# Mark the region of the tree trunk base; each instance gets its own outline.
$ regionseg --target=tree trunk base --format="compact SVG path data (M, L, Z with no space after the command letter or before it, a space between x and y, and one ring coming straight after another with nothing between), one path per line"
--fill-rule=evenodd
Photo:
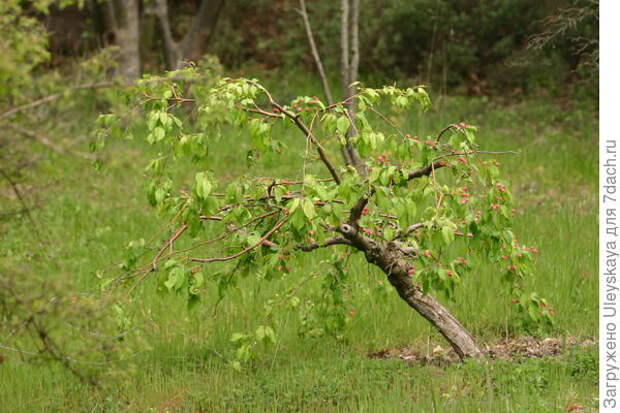
M461 360L468 358L482 358L484 354L477 345L472 336L449 311L432 296L423 292L421 288L414 284L411 277L407 272L408 264L403 253L396 243L391 242L386 245L380 244L360 233L355 226L343 223L337 230L356 248L364 253L367 261L381 268L402 299L433 325L445 338L453 348Z
M446 308L442 305L432 296L428 294L424 294L420 288L412 284L410 277L406 273L404 277L400 274L390 273L388 276L389 281L395 288L400 296L404 301L432 324L445 338L450 344L461 360L468 358L480 358L485 356L475 342L472 336Z

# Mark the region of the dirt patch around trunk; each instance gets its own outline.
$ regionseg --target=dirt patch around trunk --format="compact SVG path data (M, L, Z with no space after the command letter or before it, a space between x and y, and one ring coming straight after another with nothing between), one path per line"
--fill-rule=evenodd
M528 358L556 357L561 355L572 347L588 347L597 345L596 341L588 339L580 341L572 337L560 338L538 338L527 336L512 338L506 338L496 343L485 346L483 351L488 358L511 361L516 361ZM435 364L441 365L460 361L453 349L447 346L437 345L425 351L409 347L385 349L368 353L367 356L372 359L400 359L408 363Z

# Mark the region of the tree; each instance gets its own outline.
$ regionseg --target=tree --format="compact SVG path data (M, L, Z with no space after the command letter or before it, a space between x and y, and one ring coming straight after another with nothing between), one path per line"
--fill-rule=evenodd
M569 53L576 61L573 65L575 70L580 70L585 77L596 82L598 75L599 55L598 24L599 0L573 0L570 7L560 9L543 20L544 32L530 37L528 47L535 50L542 50L556 48Z
M340 72L341 100L345 100L355 94L359 67L359 0L354 0L351 8L351 0L341 0L340 51L341 49ZM317 69L321 79L328 105L333 103L332 93L314 37L307 10L305 0L299 0L299 13L303 20L306 34ZM342 156L346 163L357 168L360 172L364 173L359 155L353 146L348 142L357 131L350 127L345 136L347 143L342 148ZM350 117L355 117L355 99L350 99L345 106Z
M118 64L119 64L118 74L127 79L135 79L140 77L141 71L140 48L140 25L139 0L110 0L105 3L105 11L108 24L114 37L114 42L119 48Z
M187 60L198 60L204 53L205 48L214 30L225 2L225 0L201 0L199 8L187 32L179 42L174 39L169 17L167 0L155 0L154 7L154 11L158 19L163 32L163 36L165 48L166 64L167 68L172 70L179 69Z
M331 270L326 270L326 289L332 293L320 305L331 305L336 318L342 318L340 293L348 276L343 255L358 252L367 262L380 268L401 298L427 320L444 336L461 359L482 357L482 351L468 331L431 293L442 292L451 299L462 278L474 268L473 263L492 262L500 264L502 279L507 282L525 323L550 322L552 314L545 301L533 293L524 293L524 282L531 273L528 263L537 249L518 243L511 229L511 195L505 182L500 179L496 162L482 157L499 153L479 151L475 139L475 127L461 123L448 125L434 137L418 138L403 130L379 110L382 100L391 104L397 117L415 103L424 109L431 103L425 90L420 87L401 89L391 86L375 89L361 87L346 99L329 105L315 97L302 96L284 105L256 80L223 78L211 86L193 86L195 98L181 97L182 86L172 81L143 83L135 93L145 104L148 142L159 147L160 155L149 163L148 199L151 204L171 217L178 225L151 260L136 272L137 255L127 260L125 280L137 280L134 287L156 270L161 274L159 289L187 294L190 305L197 303L206 278L212 278L221 293L243 274L254 273L262 280L277 279L287 272L288 265L302 254L325 248L335 249ZM244 176L229 182L220 181L213 172L209 154L220 143L225 127L248 132L252 148L249 158L280 151L284 145L272 131L274 126L300 131L307 148L316 151L317 159L305 151L300 179ZM199 167L190 190L177 189L168 167L189 157ZM270 326L261 326L254 335L237 334L232 339L239 343L238 357L243 361L251 357L252 338L271 341L275 334ZM365 175L350 166L334 164L333 151L349 143L363 156ZM178 105L195 104L199 118L193 131L176 114ZM223 251L236 251L202 258L191 252L205 245L218 245ZM201 241L189 248L174 251L174 244L185 234ZM116 116L101 116L102 134L114 127ZM216 263L234 263L207 276L202 267ZM315 159L325 168L322 174L307 172ZM346 105L353 99L358 103L354 119L350 116ZM359 132L347 141L346 136L352 125ZM213 248L203 252L214 254Z

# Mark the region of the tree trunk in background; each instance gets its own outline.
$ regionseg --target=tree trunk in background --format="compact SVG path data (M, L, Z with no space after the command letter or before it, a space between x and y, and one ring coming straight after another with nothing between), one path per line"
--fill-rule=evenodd
M199 10L193 21L189 31L185 36L182 42L182 55L185 60L196 60L202 57L205 51L209 41L215 29L225 2L225 0L203 0Z
M111 0L106 3L106 19L113 35L115 44L119 47L118 64L118 74L126 79L134 79L139 78L141 73L140 52L140 23L139 4L138 0Z
M154 7L155 5L155 13L158 19L162 31L162 35L164 43L164 51L166 67L171 70L176 69L179 61L179 44L173 39L168 10L167 0L155 0Z
M204 53L214 30L226 0L202 0L199 9L193 19L190 28L181 41L175 41L173 35L169 18L167 0L155 0L156 14L159 20L163 35L167 68L171 70L181 68L184 62L192 60L198 60Z
M359 0L352 0L352 7L351 0L341 0L341 80L342 100L347 98L356 93L357 88L350 85L357 81L359 61ZM366 172L357 151L350 143L350 138L356 135L357 131L353 122L346 135L346 145L343 151L343 155L347 164L352 165L357 169L360 174L365 175ZM356 106L355 99L346 104L347 111L351 119L355 120L355 112Z

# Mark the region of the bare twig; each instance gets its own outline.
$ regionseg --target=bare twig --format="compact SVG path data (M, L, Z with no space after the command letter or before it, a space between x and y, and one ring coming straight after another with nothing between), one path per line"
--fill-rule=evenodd
M249 82L260 89L265 94L269 101L269 103L281 113L292 120L295 124L313 144L316 148L320 158L329 171L331 176L337 184L340 184L341 180L334 166L330 160L325 150L315 137L309 128L303 123L298 115L288 110L274 100L273 96L269 92L269 91L262 86L254 82Z
M397 234L394 238L396 239L400 238L404 238L406 237L417 230L424 227L426 225L423 223L417 223L411 225L407 227L405 231L402 233Z
M112 81L105 81L96 83L78 85L70 87L60 92L49 95L29 103L15 107L1 114L0 115L0 120L7 118L15 114L25 110L31 109L44 104L49 103L62 97L69 92L78 90L97 89L123 85L124 84Z
M157 262L158 260L169 246L171 247L174 242L183 234L188 227L187 224L183 224L164 244L160 249L156 255L151 262L152 271L156 271Z
M391 121L384 115L371 106L368 108L385 122L399 133L399 134L403 139L406 135L399 129L395 123Z
M83 84L68 87L62 91L51 94L28 103L10 109L0 114L0 120L10 117L20 112L35 108L42 105L50 103L61 98L69 93L81 90L86 90L101 89L115 87L129 87L135 84L134 82L115 81L105 81L93 83ZM181 76L174 76L170 77L153 77L153 78L140 81L140 83L151 83L163 81L179 81L192 82L196 81L201 77L195 78L188 78Z
M282 219L271 229L256 243L233 255L225 257L203 258L190 258L190 261L204 263L219 262L228 261L239 257L254 249L259 246L263 244L264 241L281 227L286 221L286 219Z
M320 248L322 248L334 245L347 245L352 246L351 242L343 237L339 236L337 237L333 237L326 240L321 244L314 243L302 245L300 244L297 245L296 248L302 251L308 252Z
M36 229L36 223L30 212L30 209L27 204L17 185L7 172L0 168L0 175L8 182L12 189L12 190L22 206L22 210L26 215Z
M437 142L439 142L443 134L450 130L450 129L458 127L456 126L458 125L450 124L442 129L439 133L436 139Z
M66 154L82 158L88 160L92 161L96 159L93 155L81 152L72 151L58 145L46 137L38 133L24 128L14 123L8 123L8 126L18 132L34 140L44 146L60 154Z
M407 180L411 180L425 176L429 176L435 170L447 166L448 164L446 161L436 160L431 162L428 166L409 172Z

